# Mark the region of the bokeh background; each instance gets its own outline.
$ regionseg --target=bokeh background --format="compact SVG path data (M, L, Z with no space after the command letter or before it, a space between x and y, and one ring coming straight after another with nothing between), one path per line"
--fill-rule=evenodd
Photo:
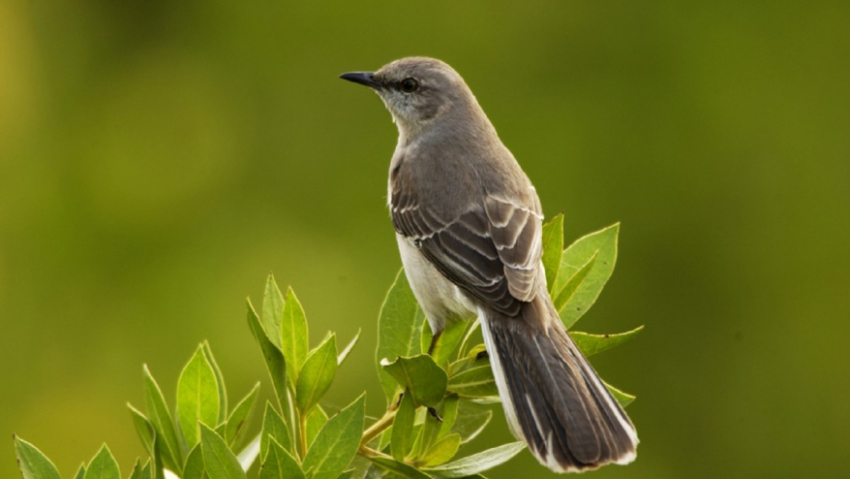
M620 260L605 293L577 328L594 332L615 332L647 325L638 340L594 360L603 377L639 397L628 410L642 437L638 462L589 474L598 478L850 477L850 87L850 2L619 2L341 2L109 1L37 2L2 0L0 15L0 438L17 433L47 452L67 478L106 441L126 471L141 450L124 403L142 405L141 364L147 363L170 398L180 369L200 340L209 339L235 398L267 376L244 319L244 297L260 298L267 273L293 285L308 314L314 345L329 328L346 341L361 327L364 336L328 396L329 408L349 403L363 388L370 394L369 413L379 414L382 401L373 363L378 309L400 265L385 204L387 167L397 134L379 100L365 89L336 79L344 71L374 69L395 58L414 54L440 57L461 71L506 142L536 184L547 215L564 212L568 240L621 220ZM494 478L553 477L526 454L490 474ZM0 448L0 477L17 476L11 440ZM480 447L509 438L501 412Z

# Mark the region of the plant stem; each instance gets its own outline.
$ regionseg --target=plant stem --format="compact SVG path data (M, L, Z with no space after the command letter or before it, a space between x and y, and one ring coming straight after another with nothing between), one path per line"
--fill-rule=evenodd
M307 413L303 413L299 415L299 426L300 446L302 453L302 458L306 457L307 451Z
M361 441L361 449L366 447L367 444L373 439L379 435L390 426L396 413L395 409L391 410L387 410L383 417L370 426L363 434Z
M381 457L389 459L393 457L370 448L364 445L360 447L359 452L362 455L368 457Z

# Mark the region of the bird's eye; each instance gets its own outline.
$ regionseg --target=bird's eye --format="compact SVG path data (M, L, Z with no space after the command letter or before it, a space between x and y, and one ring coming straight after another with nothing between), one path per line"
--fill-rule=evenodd
M400 82L400 88L403 92L407 93L411 93L415 91L420 87L418 81L413 78L406 78Z

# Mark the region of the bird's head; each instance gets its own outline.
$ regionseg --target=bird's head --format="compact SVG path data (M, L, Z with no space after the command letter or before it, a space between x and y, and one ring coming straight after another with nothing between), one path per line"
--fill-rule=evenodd
M423 57L408 57L391 62L375 72L355 72L342 74L340 78L371 87L381 98L402 132L410 133L422 131L430 125L459 110L463 112L479 110L476 100L460 75L447 64L439 60Z

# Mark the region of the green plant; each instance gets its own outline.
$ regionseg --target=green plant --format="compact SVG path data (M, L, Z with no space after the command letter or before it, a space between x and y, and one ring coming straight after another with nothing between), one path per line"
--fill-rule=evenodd
M302 307L291 288L282 294L272 276L268 277L260 315L248 300L248 324L263 353L276 399L264 405L261 431L243 447L257 400L259 384L230 409L223 378L207 342L201 344L185 366L177 382L176 406L173 415L153 375L144 367L145 413L128 404L134 425L151 458L145 462L136 461L129 479L155 479L178 477L185 479L244 479L250 474L261 479L359 479L384 475L414 479L475 477L511 459L525 447L518 441L456 459L457 453L486 427L493 415L490 404L500 401L475 321L453 321L438 339L431 354L425 354L432 340L431 330L403 275L399 273L382 307L378 323L379 342L376 358L387 405L384 415L366 427L365 393L331 417L319 403L334 379L337 370L357 343L359 332L340 353L333 332L314 348L309 349L307 320ZM618 224L583 237L563 250L563 218L560 214L544 226L544 263L551 294L566 326L571 327L593 304L612 273L617 255ZM16 452L24 479L60 479L59 473L46 456L28 442L15 437ZM570 332L586 356L612 348L637 335L642 327L624 333L605 335ZM105 445L88 464L79 469L74 479L121 479L118 465ZM624 407L635 397L608 386Z

